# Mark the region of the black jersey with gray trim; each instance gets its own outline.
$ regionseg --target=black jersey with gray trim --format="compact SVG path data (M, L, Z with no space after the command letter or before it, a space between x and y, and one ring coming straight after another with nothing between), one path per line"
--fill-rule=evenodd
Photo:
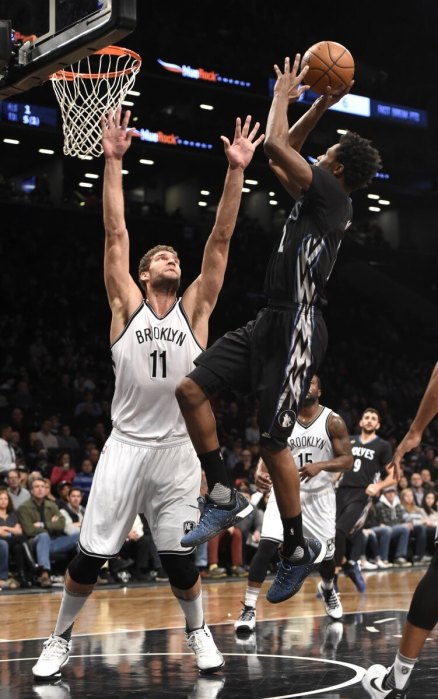
M272 253L268 266L265 279L265 293L270 300L275 301L316 305L321 307L326 305L324 289L333 268L344 233L351 221L353 212L350 198L332 173L318 166L311 166L313 177L309 189L297 200L284 226L280 243Z
M363 443L359 434L350 438L350 442L352 446L353 462L353 469L344 473L339 484L339 488L345 487L366 489L369 484L377 482L386 478L388 474L385 467L391 460L392 456L392 448L389 442L377 436L373 439Z
M113 427L125 437L148 444L155 444L164 440L168 443L188 438L186 426L175 397L176 386L194 367L194 360L203 350L195 339L180 299L179 298L163 317L158 317L146 299L134 313L123 331L111 347L115 378L115 388L111 409Z

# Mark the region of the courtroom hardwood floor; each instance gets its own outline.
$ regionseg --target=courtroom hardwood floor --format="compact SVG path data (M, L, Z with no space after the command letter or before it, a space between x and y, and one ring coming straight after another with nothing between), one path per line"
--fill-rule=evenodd
M367 592L359 595L349 579L341 575L339 584L344 612L342 622L331 623L315 594L318 576L312 575L295 598L279 605L271 605L265 600L268 579L259 598L256 633L242 638L234 633L233 622L239 614L246 584L246 579L207 581L202 588L206 620L227 663L221 672L210 677L199 677L192 653L185 645L182 614L166 583L96 589L75 625L72 656L58 683L36 684L32 681L31 668L39 654L42 642L53 630L62 590L39 591L35 594L4 592L0 594L0 699L56 698L129 697L207 699L263 699L304 696L331 699L358 699L366 696L359 682L365 668L375 662L389 665L395 652L413 591L425 568L365 573ZM438 670L436 656L438 633L433 631L414 673L409 697L438 698Z

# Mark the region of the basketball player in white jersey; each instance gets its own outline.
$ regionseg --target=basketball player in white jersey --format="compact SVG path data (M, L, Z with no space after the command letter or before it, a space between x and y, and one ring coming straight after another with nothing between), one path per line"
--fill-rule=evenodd
M315 537L326 544L326 554L319 566L321 578L318 587L327 615L336 621L342 617L343 611L338 595L334 587L335 566L334 559L334 549L336 513L336 499L333 485L335 473L352 469L353 459L348 431L344 420L337 414L319 403L321 388L319 378L314 375L288 442L300 475L301 485L300 495L305 536ZM271 560L283 540L283 526L269 475L264 463L260 461L256 475L256 484L259 490L271 490L264 516L261 537L258 549L251 562L244 604L240 617L235 623L236 633L254 631L256 619L256 603Z
M129 272L129 238L125 223L122 181L122 160L131 143L132 130L128 128L130 111L121 120L121 108L102 119L105 166L103 193L105 235L104 278L112 316L110 339L116 379L112 410L113 430L103 449L96 471L81 531L78 554L68 566L63 597L54 632L44 644L43 651L32 672L36 678L55 676L68 661L73 623L93 589L100 569L107 559L117 556L138 513L144 513L172 588L185 616L188 646L195 652L197 666L201 672L213 672L223 665L223 660L204 621L199 573L188 550L180 545L182 534L197 523L201 471L175 397L175 386L194 366L193 361L207 344L209 320L223 283L229 248L240 205L244 173L264 135L257 136L259 123L251 129L251 116L246 117L244 125L237 118L233 143L221 135L228 163L223 192L212 231L205 246L200 274L179 299L177 295L181 274L179 257L173 247L161 245L149 250L139 262L139 278L145 298Z

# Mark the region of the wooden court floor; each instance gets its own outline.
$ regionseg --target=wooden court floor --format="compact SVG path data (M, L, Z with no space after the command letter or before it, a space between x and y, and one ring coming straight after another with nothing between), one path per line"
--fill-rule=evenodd
M288 697L324 697L328 699L358 699L366 696L359 681L364 670L373 662L390 663L397 647L412 593L425 568L415 569L364 573L367 585L366 593L359 594L349 579L340 576L339 585L344 612L341 622L330 622L316 593L317 576L311 576L295 598L279 605L271 605L265 600L268 579L259 598L256 633L237 637L232 624L239 614L246 584L245 579L205 582L203 589L205 616L226 662L220 673L202 678L196 670L192 653L186 646L181 612L166 583L106 589L101 587L92 595L75 625L72 655L60 679L43 685L32 682L31 668L40 651L42 642L53 630L62 590L56 589L28 594L0 593L0 698L4 699L104 697L166 697L194 699L236 698L277 699ZM438 698L437 632L432 632L413 677L409 697Z

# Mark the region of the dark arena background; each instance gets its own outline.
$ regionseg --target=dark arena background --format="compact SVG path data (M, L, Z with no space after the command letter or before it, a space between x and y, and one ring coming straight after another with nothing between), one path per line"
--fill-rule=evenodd
M352 130L371 140L382 153L383 167L367 189L353 194L354 216L327 286L328 351L320 371L323 404L342 414L351 435L357 433L361 411L372 405L382 414L379 434L395 447L414 416L438 356L438 103L437 2L423 0L395 7L393 3L337 3L194 2L172 6L138 0L136 28L118 43L141 54L142 68L123 106L132 110L132 124L139 132L124 160L125 214L131 242L131 270L135 278L139 258L158 242L174 246L181 257L183 290L199 273L203 247L212 227L226 169L221 134L232 138L235 119L249 114L265 128L274 82L273 65L323 39L345 44L356 60L355 84L343 109L327 113L306 142L302 155L311 162L340 138L339 130ZM328 699L358 699L366 696L359 679L371 663L392 663L412 594L426 566L364 571L366 590L360 595L347 577L340 575L339 586L345 614L342 620L331 624L316 596L316 577L312 575L294 600L273 607L260 596L256 633L244 638L235 636L233 622L239 615L247 579L231 575L225 552L220 580L203 568L205 615L227 663L220 674L200 677L184 641L183 617L165 579L157 581L154 569L138 581L128 567L107 571L76 625L72 655L61 679L46 685L33 683L31 668L55 622L67 559L61 555L53 561L52 587L42 589L36 576L24 587L4 587L0 592L0 699L106 697L252 698L321 697ZM95 464L111 428L110 410L114 381L109 344L110 315L103 280L102 157L90 161L64 156L61 116L50 81L0 101L0 423L14 429L13 445L22 473L38 470L49 479L66 452L76 472L87 458ZM292 206L259 148L245 175L245 187L224 285L211 321L210 342L251 319L264 304L263 285L266 262ZM224 392L213 403L228 468L244 479L247 457L252 474L258 459L254 402L245 396ZM414 672L409 697L438 697L437 635L433 631ZM424 433L422 444L404 460L405 477L426 468L438 489L438 422L435 418ZM0 2L0 14L22 35L39 34L44 17L35 11L36 2ZM38 436L44 424L57 441L67 425L76 441L45 447ZM290 107L289 120L297 119L308 106L300 102ZM255 546L246 545L242 568L249 564Z

